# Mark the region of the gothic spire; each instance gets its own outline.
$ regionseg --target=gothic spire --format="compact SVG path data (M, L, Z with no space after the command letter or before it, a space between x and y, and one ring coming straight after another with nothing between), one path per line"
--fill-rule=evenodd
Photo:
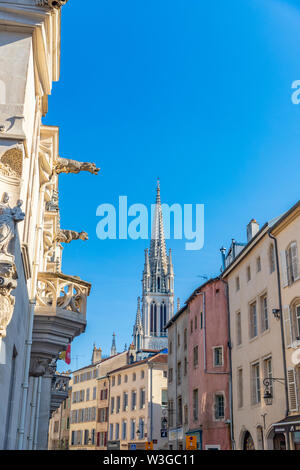
M136 317L135 328L138 329L142 328L141 309L140 311L140 297L138 297L137 302L138 302L137 307L137 312Z
M113 356L117 354L116 345L115 336L116 336L114 332L113 334L112 344L111 351L111 356Z
M161 203L160 194L160 182L158 178L157 183L157 191L155 208L154 217L152 228L151 240L150 247L150 264L152 269L156 270L160 263L165 273L167 272L167 259L165 238L164 234L163 219Z

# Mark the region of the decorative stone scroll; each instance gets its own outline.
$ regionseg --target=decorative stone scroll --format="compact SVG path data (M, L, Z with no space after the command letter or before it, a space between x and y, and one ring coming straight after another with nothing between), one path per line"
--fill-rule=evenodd
M55 241L62 243L70 243L71 241L80 239L84 241L88 240L88 235L85 231L79 232L68 230L60 230L58 234L55 239Z
M57 174L64 173L68 173L66 174L72 173L77 174L82 171L87 171L93 174L97 175L101 168L97 168L95 164L93 163L85 162L81 162L74 160L59 157L56 165L55 170Z

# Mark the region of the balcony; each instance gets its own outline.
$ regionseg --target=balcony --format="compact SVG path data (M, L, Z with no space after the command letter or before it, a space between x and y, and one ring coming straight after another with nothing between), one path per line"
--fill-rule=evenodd
M61 351L65 350L70 342L77 336L84 332L86 327L86 316L87 298L90 292L91 284L82 280L78 277L65 275L61 273L43 272L38 275L37 295L34 319L32 352L32 356L48 359L56 359Z
M68 398L69 382L71 377L67 375L63 375L55 374L52 379L51 390L51 401L50 412L52 413Z

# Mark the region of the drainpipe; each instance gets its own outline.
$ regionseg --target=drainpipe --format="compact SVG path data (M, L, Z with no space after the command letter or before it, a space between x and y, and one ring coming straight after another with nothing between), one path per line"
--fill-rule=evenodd
M150 362L149 364L150 372L150 437L151 443L153 440L153 395L152 397L153 389L153 366Z
M38 377L38 381L37 400L36 412L35 421L34 438L33 443L33 450L36 450L37 448L38 427L39 420L40 402L41 394L42 376Z
M30 424L30 428L28 442L28 450L32 450L33 444L33 439L35 420L36 414L37 396L38 380L35 376L33 379L33 389L32 398L31 409Z
M21 408L17 442L17 450L22 450L24 445L25 423L29 384L29 374L33 327L34 317L34 311L36 303L35 297L36 293L37 278L39 265L38 261L42 237L43 225L42 226L44 212L42 209L43 207L45 190L47 185L53 185L52 179L54 175L52 175L49 181L42 184L40 188L40 192L38 208L38 222L36 228L36 238L32 278L31 287L31 294L29 304L30 308L29 313L29 322L26 340L25 341L25 359L23 380L21 398Z
M283 311L282 304L281 287L280 272L279 267L278 246L276 237L271 234L270 229L268 232L269 237L274 241L275 248L276 266L277 275L278 295L280 314L281 339L282 354L283 362L284 375L285 383L284 382L285 390L286 412L286 417L288 417L289 413L288 385L287 375L286 356L285 345L284 332L283 317L282 313ZM287 447L290 451L290 443L288 438L287 440Z

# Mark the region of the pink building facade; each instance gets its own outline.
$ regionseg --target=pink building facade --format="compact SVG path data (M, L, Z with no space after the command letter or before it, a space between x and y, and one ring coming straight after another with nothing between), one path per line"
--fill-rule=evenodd
M210 280L194 291L187 302L189 306L188 349L189 366L188 370L189 378L189 430L188 435L197 437L197 448L204 450L231 450L230 414L230 369L228 340L229 336L226 289L226 284L218 278Z

